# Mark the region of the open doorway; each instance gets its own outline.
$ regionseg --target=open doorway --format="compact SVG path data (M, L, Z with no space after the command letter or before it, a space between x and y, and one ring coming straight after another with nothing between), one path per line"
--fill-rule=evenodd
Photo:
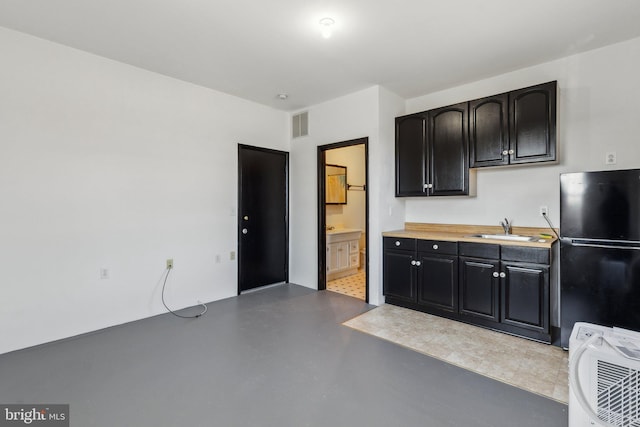
M318 289L334 291L355 297L368 302L369 287L368 282L368 226L369 210L368 183L368 137L320 146L318 148L318 267Z

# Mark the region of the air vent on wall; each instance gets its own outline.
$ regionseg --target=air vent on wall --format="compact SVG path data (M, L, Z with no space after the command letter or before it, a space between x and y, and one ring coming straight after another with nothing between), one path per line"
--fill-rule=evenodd
M292 138L297 138L303 136L308 136L308 112L303 112L298 114L297 114L292 117Z

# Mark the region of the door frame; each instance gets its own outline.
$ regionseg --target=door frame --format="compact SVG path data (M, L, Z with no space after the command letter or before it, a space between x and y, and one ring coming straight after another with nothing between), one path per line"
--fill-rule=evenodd
M289 152L261 147L254 146L238 143L238 164L237 168L238 182L237 194L238 194L236 215L237 229L237 278L237 294L240 295L242 291L240 286L242 277L241 264L241 258L242 254L240 249L242 232L242 214L241 210L242 204L242 172L241 163L243 150L249 150L260 151L273 154L283 155L285 158L285 248L285 283L289 283L289 229L290 207L290 185L289 156Z
M318 239L318 290L326 290L326 270L327 266L326 251L326 205L325 201L326 183L325 175L326 155L326 151L334 149L358 145L364 145L365 179L365 263L364 267L366 280L365 283L365 302L369 302L369 202L369 179L368 136L356 139L350 140L318 146L317 153L317 167L318 187L317 191L318 221L318 227L317 231Z

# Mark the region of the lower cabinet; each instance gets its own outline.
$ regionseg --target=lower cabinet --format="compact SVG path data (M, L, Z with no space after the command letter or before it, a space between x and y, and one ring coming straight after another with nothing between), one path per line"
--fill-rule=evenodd
M460 296L459 303L461 316L468 316L473 322L473 318L477 318L495 322L500 321L500 292L499 271L500 265L499 261L493 260L488 260L465 257L460 257L459 284L459 290Z
M349 268L349 241L343 242L332 243L327 245L327 269L328 273L330 273L348 268Z
M502 262L502 269L505 275L501 280L501 316L500 321L505 324L545 334L549 332L549 266L532 264Z
M505 245L459 242L443 242L415 239L400 239L384 237L384 268L383 287L387 302L473 324L499 330L545 342L551 342L550 325L550 275L551 253L550 249Z
M418 304L440 310L452 312L457 312L458 306L458 267L457 242L444 242L429 240L418 240L417 289Z
M457 243L427 240L405 239L384 239L383 274L383 291L386 296L411 303L415 303L435 309L453 312L457 311L458 302L457 269Z
M384 238L384 243L383 266L383 293L387 296L402 301L415 303L417 298L416 277L416 240L412 239L388 239Z

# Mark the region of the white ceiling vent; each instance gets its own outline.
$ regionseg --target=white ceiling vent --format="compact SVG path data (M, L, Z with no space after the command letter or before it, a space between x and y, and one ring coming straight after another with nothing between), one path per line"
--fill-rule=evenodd
M303 112L298 114L297 114L292 117L292 138L296 138L308 135L308 112Z

